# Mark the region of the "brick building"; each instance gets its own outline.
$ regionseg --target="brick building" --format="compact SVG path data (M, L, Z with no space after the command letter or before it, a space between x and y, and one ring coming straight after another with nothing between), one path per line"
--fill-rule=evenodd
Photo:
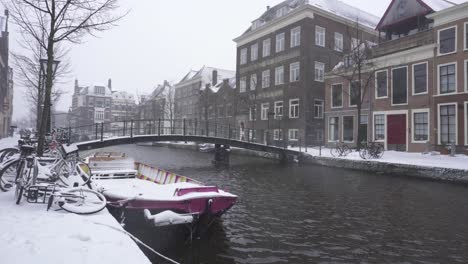
M309 0L287 0L273 7L268 7L264 14L254 21L246 32L234 40L237 45L237 88L243 107L248 109L243 119L238 122L250 131L249 136L252 140L265 143L283 144L283 137L291 144L319 144L323 143L324 119L324 76L341 58L350 48L359 33L364 39L376 41L377 33L374 29L378 21L377 17L336 0L325 1ZM355 25L359 25L357 31L351 30Z
M351 105L350 81L342 76L338 76L336 70L331 72L326 79L326 97L330 98L326 105L326 143L343 142L354 145L357 141L357 132L359 128L365 130L366 137L359 140L382 142L388 150L411 151L418 152L449 145L453 142L461 148L466 144L466 104L467 100L466 75L467 67L466 24L468 20L468 3L458 5L442 0L425 1L421 0L393 0L376 28L383 37L381 42L372 49L372 57L364 74L371 82L368 87L360 87L368 90L364 99L361 122L358 126L356 107Z
M120 130L124 128L124 122L119 122L129 120L135 118L137 111L137 106L134 95L129 93L125 91L112 91L111 111L112 119L111 130Z
M159 84L152 92L153 93L141 97L140 102L137 108L137 118L135 119L144 120L139 122L138 126L140 130L149 131L152 133L157 133L156 126L160 125L155 123L161 121L161 133L170 133L172 121L174 118L174 88L168 81L164 81L163 84Z
M0 139L9 135L10 127L12 123L13 103L13 70L9 66L9 43L8 20L8 11L5 12L5 17L0 16Z

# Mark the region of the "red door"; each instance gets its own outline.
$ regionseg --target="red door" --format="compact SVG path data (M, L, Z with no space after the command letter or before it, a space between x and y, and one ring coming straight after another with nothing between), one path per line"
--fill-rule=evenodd
M404 115L387 115L387 145L391 148L390 144L391 145L396 146L396 147L401 149L401 147L405 148L406 150L406 139L407 141L406 132L407 128L406 127L406 115L402 114ZM400 147L397 146L400 145Z

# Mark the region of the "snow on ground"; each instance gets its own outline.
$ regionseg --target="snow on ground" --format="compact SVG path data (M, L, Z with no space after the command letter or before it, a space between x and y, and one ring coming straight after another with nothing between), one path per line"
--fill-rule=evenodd
M19 206L14 203L14 191L4 193L0 191L0 263L11 264L9 263L22 264L36 263L43 264L93 264L98 263L102 264L135 263L141 264L150 263L148 259L129 236L122 232L122 228L106 209L96 214L85 216L73 214L62 211L46 211L47 204L29 204L24 200ZM13 146L17 143L17 138L0 139L0 149Z
M391 151L385 151L383 157L380 159L373 159L371 161L398 164L413 165L427 167L435 167L468 170L468 156L464 155L457 155L454 157L447 155L414 153ZM358 152L354 151L346 157L339 157L339 159L362 160ZM313 148L307 148L307 154L314 156L320 156L320 152L319 148L315 147ZM333 157L330 152L330 148L321 148L321 157ZM299 147L289 148L289 149L299 151ZM305 148L301 147L300 151L305 152Z

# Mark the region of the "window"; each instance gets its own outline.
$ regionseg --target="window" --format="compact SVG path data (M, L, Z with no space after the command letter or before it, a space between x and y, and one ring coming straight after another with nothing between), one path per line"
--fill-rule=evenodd
M257 74L252 74L250 80L250 90L252 90L252 91L256 89L257 87Z
M271 49L271 40L270 38L263 40L263 51L262 53L263 57L266 57L270 55Z
M243 48L245 49L241 49L240 60L240 64L243 65L241 64L246 64L247 62L247 48Z
M456 42L456 26L451 28L443 29L438 31L439 43L439 55L447 54L455 52L457 47Z
M343 35L341 33L335 32L334 37L335 41L334 42L334 47L335 51L343 52Z
M283 33L279 33L281 34L276 35L276 51L277 53L283 51L284 51L285 47L284 48L285 40L285 34Z
M464 49L467 50L468 50L468 22L464 24L464 35L465 33L464 37L465 35L464 40Z
M361 86L359 81L352 81L350 87L349 100L349 106L357 106L360 102L361 104L360 96L362 96L361 91Z
M256 105L254 105L250 107L249 110L249 120L251 121L255 121L256 119Z
M457 142L456 138L457 134L456 129L457 129L456 120L456 104L452 104L448 105L439 105L439 143L448 145L452 143L452 142L456 143Z
M296 27L291 30L291 42L290 44L291 48L299 46L301 41L301 29L300 27Z
M429 138L429 113L428 111L422 112L417 111L419 112L413 112L413 141L416 142L427 142Z
M428 89L428 74L427 63L421 63L423 64L419 64L413 65L413 94L423 94L427 93Z
M378 114L374 116L374 140L378 141L379 140L384 140L385 138L385 115L381 114Z
M270 86L270 70L266 70L262 72L262 88L266 88Z
M290 82L292 82L299 81L300 75L300 64L299 62L295 62L290 64Z
M275 68L275 85L280 85L284 83L284 67L282 66Z
M299 118L299 99L291 99L289 103L289 117L292 118Z
M318 26L316 26L315 29L315 44L318 46L325 47L325 28Z
M407 67L401 67L403 68L398 68L392 69L392 103L393 105L402 104L407 104Z
M105 93L105 87L101 87L95 86L94 89L95 94L104 95Z
M316 100L318 99L314 100L314 118L317 119L323 119L323 113L324 101L322 100Z
M346 142L354 142L354 117L352 116L344 116L342 120L343 120L343 141Z
M331 107L334 108L342 107L342 84L336 84L331 86L331 92L332 97L331 102L332 102Z
M251 61L256 61L258 58L258 44L256 43L252 45L251 48Z
M225 110L224 106L218 106L218 117L224 117Z
M289 8L285 6L281 8L276 11L276 17L278 18L283 16L287 13L288 9Z
M329 141L337 141L340 139L338 138L339 132L339 127L338 123L339 121L339 117L330 117L329 120L329 129L328 134Z
M94 116L95 121L104 121L104 111L95 111Z
M357 38L352 38L351 41L351 50L355 50L359 45L359 41L360 42Z
M465 91L467 91L468 93L468 60L465 60Z
M324 80L324 78L325 64L320 62L315 62L315 81L323 82Z
M246 92L247 81L247 77L243 76L245 77L241 77L240 82L240 93Z
M232 117L233 111L233 105L231 104L227 104L226 107L226 117Z
M292 141L298 141L299 137L298 133L299 135L299 133L298 129L289 129L288 133L289 135L289 140Z
M283 101L278 101L276 102L275 103L274 108L275 114L275 118L280 117L284 116L283 115Z
M384 71L382 71L376 72L376 98L386 98L388 95L388 75L387 77L388 71L386 70Z
M280 129L274 129L274 135L273 139L276 140L282 140L283 138L282 134L282 130Z
M456 91L456 64L454 63L455 64L439 65L439 94L444 94L455 93Z
M270 103L265 103L261 104L261 120L268 120L269 104Z

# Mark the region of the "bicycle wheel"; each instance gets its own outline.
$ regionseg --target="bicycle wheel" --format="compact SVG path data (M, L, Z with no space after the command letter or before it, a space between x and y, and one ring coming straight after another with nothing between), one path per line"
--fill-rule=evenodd
M16 179L19 160L15 160L8 162L0 171L0 189L5 192L6 192L12 189L15 185L15 181Z
M383 157L385 150L384 146L382 144L378 144L376 148L376 158L379 159Z
M64 210L71 213L80 214L91 214L96 213L102 210L106 207L107 199L100 193L89 189L83 188L73 188L62 192L60 196L61 196L61 201L58 202L58 205Z
M19 153L19 150L16 148L5 148L7 149L0 150L0 163L5 161L7 160L14 155Z
M339 147L334 147L330 149L330 154L331 152L332 157L338 157L340 156L340 152L338 148Z
M346 157L347 155L351 153L351 150L349 146L347 145L343 145L341 151L341 155L342 157Z
M360 157L365 160L366 158L367 160L368 151L366 147L364 147L360 149L359 152Z
M21 161L19 165L18 170L15 181L16 182L16 186L15 197L16 204L20 204L23 195L24 189L24 187L27 181L25 174L26 161Z
M86 163L81 163L77 164L74 168L71 168L66 162L62 162L64 163L58 168L57 167L57 172L61 185L68 187L78 187L87 185L88 187L91 180L90 174L91 170Z

